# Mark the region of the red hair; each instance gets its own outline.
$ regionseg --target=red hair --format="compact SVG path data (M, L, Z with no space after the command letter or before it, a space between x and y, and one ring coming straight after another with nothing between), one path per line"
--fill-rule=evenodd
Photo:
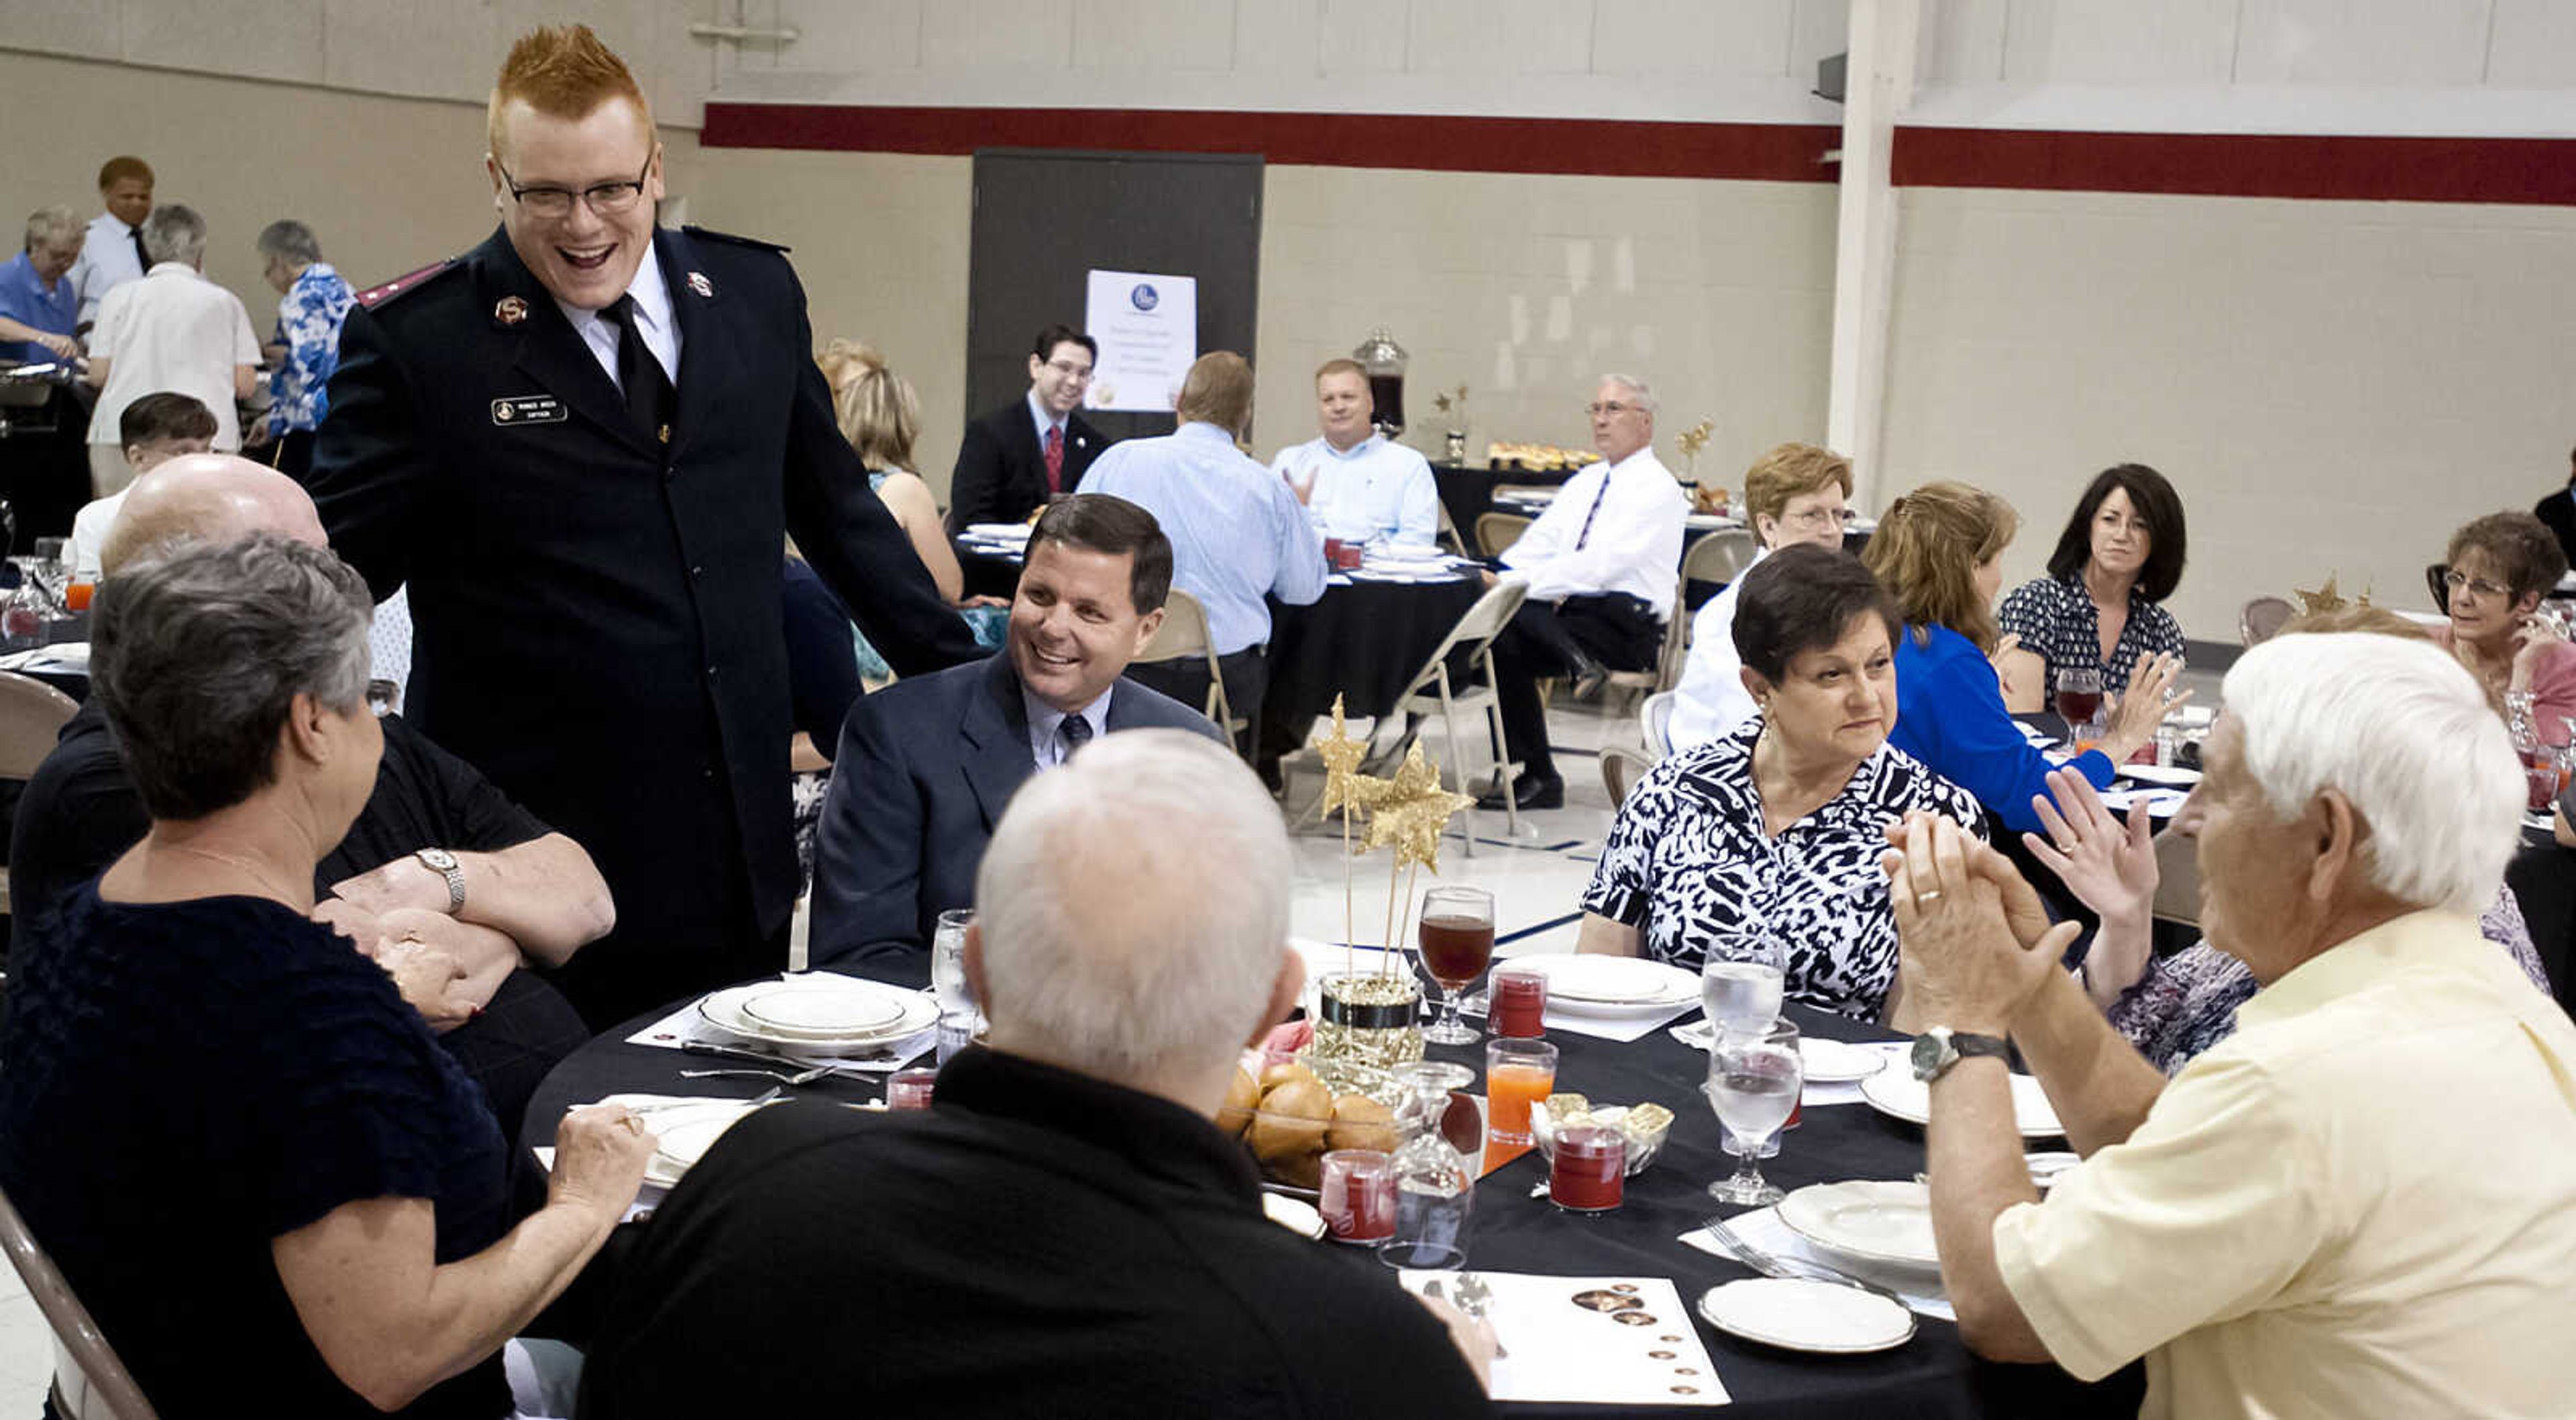
M586 25L539 27L519 39L512 47L502 67L488 104L487 137L493 154L502 150L502 111L513 101L524 102L540 114L575 121L586 117L606 103L623 97L634 105L649 135L653 132L649 104L625 63Z

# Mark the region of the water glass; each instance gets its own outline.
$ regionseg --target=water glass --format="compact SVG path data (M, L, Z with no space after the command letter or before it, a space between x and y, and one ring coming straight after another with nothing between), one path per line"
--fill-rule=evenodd
M1712 1050L1707 1091L1719 1121L1741 1155L1741 1165L1732 1177L1710 1184L1709 1193L1720 1202L1756 1208L1778 1202L1784 1193L1761 1178L1758 1161L1765 1141L1782 1127L1798 1103L1803 1080L1802 1059L1794 1039L1785 1042L1768 1035L1758 1038L1720 1037Z
M956 909L941 912L937 918L932 947L932 979L934 992L942 1015L974 1011L978 1008L964 967L964 947L967 930L976 920L972 909Z
M1444 1163L1430 1164L1427 1155L1399 1154L1394 1168L1395 1216L1391 1235L1377 1245L1379 1261L1398 1269L1456 1270L1465 1262L1464 1243L1475 1197L1475 1179L1452 1152Z
M1707 1018L1719 1037L1757 1035L1768 1029L1779 1016L1784 992L1786 947L1767 936L1735 956L1722 957L1712 953L1703 966L1702 1003Z
M1778 1155L1785 1132L1796 1127L1801 1123L1802 1105L1793 1108L1787 1121L1764 1142L1756 1157L1770 1160ZM1796 1025L1785 1019L1773 1024L1764 1034L1766 1039L1787 1044L1792 1049L1798 1049L1800 1033ZM1721 1131L1721 1151L1731 1155L1741 1153L1737 1141Z

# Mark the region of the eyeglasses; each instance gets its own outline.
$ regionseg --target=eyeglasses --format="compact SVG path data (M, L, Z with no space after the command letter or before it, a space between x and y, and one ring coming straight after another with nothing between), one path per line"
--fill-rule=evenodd
M557 186L520 187L504 167L500 170L511 196L532 215L547 220L558 220L571 216L577 200L587 205L593 213L604 217L620 215L632 209L642 196L654 158L649 155L635 180L595 184L579 191Z
M1846 507L1838 509L1815 508L1787 516L1782 521L1794 525L1811 528L1819 528L1834 524L1848 525L1857 517L1853 510Z
M1093 376L1093 367L1086 365L1078 365L1062 360L1048 362L1045 367L1070 380L1087 381Z
M1628 412L1646 412L1644 406L1617 401L1593 402L1587 406L1587 413L1593 417L1614 416Z
M2456 570L2444 572L2442 580L2445 587L2454 594L2466 589L2481 598L2501 598L2509 595L2510 588L2482 579L2474 579Z

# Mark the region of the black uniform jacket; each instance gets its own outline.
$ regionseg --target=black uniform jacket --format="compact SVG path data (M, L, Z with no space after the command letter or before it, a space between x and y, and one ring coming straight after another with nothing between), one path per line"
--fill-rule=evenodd
M786 750L792 732L781 613L782 534L788 533L898 671L919 672L980 656L836 430L828 389L814 361L803 290L778 247L691 229L655 235L682 342L675 414L665 442L631 421L616 385L503 234L349 315L309 484L335 547L383 597L407 582L416 641L406 707L422 729L590 849L616 895L620 929L574 963L579 977L646 969L641 957L686 957L707 981L724 977L711 955L762 970L761 945L788 917L796 887ZM665 959L662 985L685 990L689 971Z

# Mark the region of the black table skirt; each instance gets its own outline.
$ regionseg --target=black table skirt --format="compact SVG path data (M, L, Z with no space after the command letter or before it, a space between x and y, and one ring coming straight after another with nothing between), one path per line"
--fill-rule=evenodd
M1649 1169L1628 1182L1624 1208L1591 1218L1561 1213L1529 1191L1545 1174L1534 1154L1499 1169L1480 1186L1470 1231L1469 1261L1479 1269L1571 1275L1651 1274L1673 1278L1687 1304L1711 1286L1751 1275L1748 1269L1675 1241L1714 1210L1705 1185L1733 1168L1701 1091L1706 1056L1659 1031L1628 1046L1559 1032L1559 1087L1608 1103L1662 1102L1678 1117L1665 1149ZM2099 1386L2081 1386L2054 1366L2000 1365L1971 1357L1951 1324L1921 1317L1917 1336L1900 1349L1868 1356L1823 1358L1773 1350L1720 1334L1691 1317L1735 1403L1725 1414L1755 1417L2134 1417L2143 1393L2143 1368L2134 1366ZM748 1098L768 1082L746 1078L681 1080L678 1071L721 1062L623 1042L658 1014L617 1026L562 1062L537 1091L524 1124L527 1143L547 1144L565 1108L621 1091ZM1910 1179L1925 1163L1922 1130L1852 1103L1811 1109L1764 1173L1785 1187L1855 1178ZM1792 1006L1788 1013L1806 1031L1836 1039L1888 1038L1874 1027ZM879 1088L832 1077L798 1092L808 1098L874 1099ZM1508 1406L1510 1415L1604 1417L1621 1412L1598 1406ZM1432 1054L1482 1068L1480 1047L1434 1047ZM1661 1420L1685 1413L1656 1407L1632 1413Z
M1305 607L1270 603L1274 629L1269 646L1265 714L1290 717L1328 714L1336 692L1343 695L1348 716L1375 717L1389 713L1408 680L1482 592L1481 580L1470 575L1444 582L1414 583L1356 581L1328 586L1318 601ZM960 550L968 587L974 593L1008 597L1014 592L1021 561L1010 556Z

